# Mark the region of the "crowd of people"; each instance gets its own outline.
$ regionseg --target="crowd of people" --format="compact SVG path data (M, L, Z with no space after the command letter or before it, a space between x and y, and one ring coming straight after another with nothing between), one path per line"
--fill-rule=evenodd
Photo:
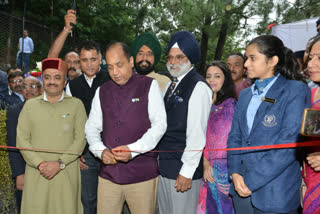
M280 39L271 35L258 36L247 45L244 56L240 53L229 53L225 62L220 60L213 61L207 65L204 78L197 71L195 65L200 59L200 47L194 36L189 31L180 31L173 34L167 48L166 75L156 73L155 68L161 57L161 45L154 33L144 33L135 38L130 47L123 42L113 41L107 45L105 53L101 52L99 45L93 41L84 41L79 48L79 53L70 50L61 60L59 54L76 21L75 11L69 9L65 17L65 26L49 50L48 57L42 61L42 81L32 76L26 77L19 68L12 68L0 73L0 106L7 109L7 137L9 146L29 149L9 150L9 156L12 173L16 188L16 201L18 213L27 214L31 213L118 214L186 214L265 214L296 213L313 214L320 213L320 146L299 149L293 148L250 150L242 150L243 147L278 145L302 141L316 141L320 138L303 138L300 134L303 111L307 108L320 109L320 35L312 38L305 49L306 56L300 66L294 53L284 45ZM108 70L100 68L103 53ZM302 181L306 186L306 193L300 191Z

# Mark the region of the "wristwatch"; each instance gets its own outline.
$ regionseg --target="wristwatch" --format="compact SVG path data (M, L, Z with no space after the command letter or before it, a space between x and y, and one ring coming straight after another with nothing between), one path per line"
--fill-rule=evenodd
M60 164L60 168L62 171L65 167L65 164L59 159L58 158L58 163Z

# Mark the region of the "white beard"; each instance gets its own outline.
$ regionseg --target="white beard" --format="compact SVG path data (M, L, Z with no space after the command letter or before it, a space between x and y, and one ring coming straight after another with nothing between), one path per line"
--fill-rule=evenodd
M188 62L184 63L180 65L176 64L170 64L169 66L168 62L166 65L168 70L171 75L171 76L176 77L177 77L181 76L185 74L189 71L192 66L192 65L189 60ZM174 69L171 68L178 68L178 70Z

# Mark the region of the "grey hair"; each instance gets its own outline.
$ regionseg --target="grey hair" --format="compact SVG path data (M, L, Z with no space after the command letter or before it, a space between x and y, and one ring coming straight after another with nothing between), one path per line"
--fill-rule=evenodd
M38 86L41 87L43 86L41 81L38 79L32 76L29 76L24 79L27 80L29 79L35 81Z

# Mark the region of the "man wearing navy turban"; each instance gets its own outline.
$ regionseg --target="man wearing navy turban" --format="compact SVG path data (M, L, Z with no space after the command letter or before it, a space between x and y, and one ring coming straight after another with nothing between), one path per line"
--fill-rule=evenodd
M199 194L200 180L203 174L202 151L205 145L207 121L209 116L212 100L212 92L210 88L206 83L204 78L195 70L194 66L200 59L200 48L196 40L191 33L184 31L179 31L172 36L168 49L167 68L170 73L174 78L169 87L168 85L164 98L167 116L167 130L159 144L159 150L166 151L177 151L175 152L159 152L159 166L160 172L158 188L158 205L160 214L173 214L196 213L196 208Z

